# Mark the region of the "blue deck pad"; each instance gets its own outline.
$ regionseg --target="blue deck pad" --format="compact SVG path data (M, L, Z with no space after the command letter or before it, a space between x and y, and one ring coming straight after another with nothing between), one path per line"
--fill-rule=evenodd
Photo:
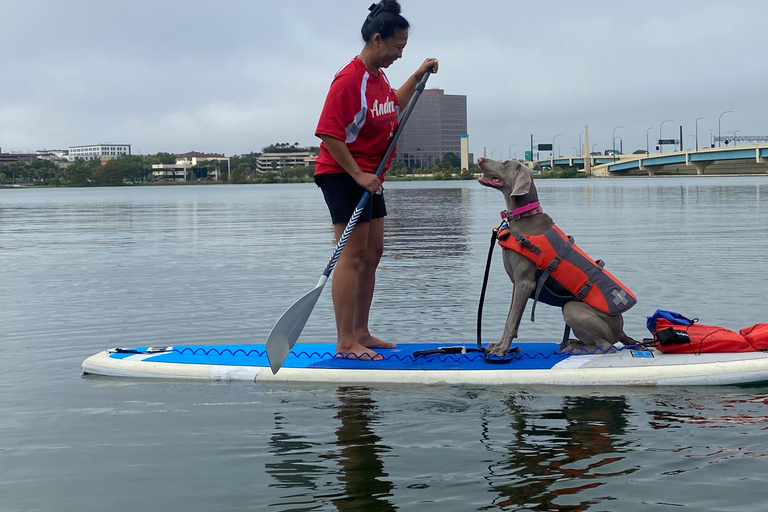
M505 364L493 364L485 362L481 353L432 355L413 357L414 351L433 350L439 347L465 346L469 348L477 348L473 343L402 343L397 348L376 350L386 359L373 361L334 357L335 344L296 344L282 366L288 368L361 369L400 370L503 370L548 369L569 356L557 353L558 343L517 343L521 351L514 360ZM225 366L250 366L269 367L264 345L249 344L245 345L218 345L174 346L173 351L146 357L144 361L184 364L205 364ZM136 353L114 353L109 357L121 359L136 355ZM146 347L134 349L141 353Z

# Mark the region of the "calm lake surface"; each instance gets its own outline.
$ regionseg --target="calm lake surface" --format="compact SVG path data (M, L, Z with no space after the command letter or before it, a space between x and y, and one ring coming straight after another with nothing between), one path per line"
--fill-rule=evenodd
M675 510L760 511L768 507L768 388L541 388L272 386L243 383L189 383L82 377L79 364L91 354L117 346L263 342L273 323L292 302L313 288L333 251L332 231L321 192L312 184L290 185L149 187L80 189L0 190L0 509L4 511L246 511L375 510L460 511L470 510L595 511ZM627 333L638 339L648 336L644 320L659 307L737 330L768 319L768 176L537 180L542 206L566 233L636 293L639 304L625 315ZM475 342L477 305L490 235L504 206L502 194L470 182L387 183L386 243L372 314L372 331L400 344L415 341ZM512 292L496 251L484 313L484 343L500 337ZM520 341L559 341L563 327L559 309L538 307L536 324L523 319ZM336 336L328 286L299 342L333 342Z

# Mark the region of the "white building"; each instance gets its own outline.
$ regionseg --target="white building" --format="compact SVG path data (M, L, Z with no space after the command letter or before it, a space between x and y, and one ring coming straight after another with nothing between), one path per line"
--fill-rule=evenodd
M43 149L35 151L39 158L49 160L64 160L68 159L69 154L68 150L55 149L51 150Z
M188 168L197 166L201 163L207 161L227 162L227 167L226 171L230 173L230 159L223 154L211 153L206 153L193 151L186 153L177 155L176 165ZM220 174L223 169L213 169L208 171L208 176L213 178L218 181L220 178Z
M315 164L316 156L307 150L302 152L284 152L264 153L256 159L256 163L257 171L261 173L277 170L285 167L308 166L313 167Z
M172 164L153 164L152 167L151 179L155 181L160 180L171 180L178 181L176 180L186 181L188 170L192 165Z
M211 153L205 153L194 151L177 155L177 165L197 166L199 162L212 160L221 161L226 161L230 160L223 154Z
M191 169L207 161L212 161L227 162L226 172L230 172L230 165L229 158L221 154L196 152L191 152L177 155L176 164L152 164L152 180L181 180L185 181ZM216 168L207 171L207 177L211 177L218 181L220 178L220 170Z
M131 155L131 145L125 144L95 144L97 145L79 146L70 146L68 158L70 161L98 159L105 158L116 158L124 154Z

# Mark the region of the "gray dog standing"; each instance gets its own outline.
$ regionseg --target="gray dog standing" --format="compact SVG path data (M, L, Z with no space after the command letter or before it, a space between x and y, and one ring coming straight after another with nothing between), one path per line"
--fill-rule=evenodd
M609 306L607 313L583 301L584 297L577 295L563 301L561 305L564 319L577 339L564 339L559 348L560 352L572 351L576 353L611 350L616 341L629 346L637 342L624 333L622 312L632 306L637 301L629 291L616 287L609 280L606 289L606 301ZM538 194L534 184L532 171L524 165L516 161L501 162L480 158L478 164L484 176L478 180L482 185L500 190L504 195L506 201L509 232L522 236L520 240L530 246L527 236L537 240L543 239L535 235L551 235L554 221L538 207ZM504 248L503 253L504 267L513 284L513 298L500 341L489 345L488 352L501 357L508 352L512 340L518 336L518 329L528 300L537 290L537 270L540 276L542 271L532 260L518 252ZM581 262L582 267L597 267L596 271L592 268L585 269L592 274L597 274L596 281L606 283L602 264ZM526 212L515 216L510 213L521 211ZM569 242L565 240L562 244L567 247ZM546 273L543 281L549 281ZM591 277L588 286L593 285ZM589 291L589 287L583 289Z

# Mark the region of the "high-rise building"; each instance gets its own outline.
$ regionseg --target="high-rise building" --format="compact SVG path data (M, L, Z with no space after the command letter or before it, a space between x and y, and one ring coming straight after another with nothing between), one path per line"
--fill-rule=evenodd
M467 107L465 95L448 95L441 89L424 89L398 141L395 161L402 162L409 167L427 167L433 164L437 158L442 159L446 153L452 153L460 158L461 150L461 136L467 134Z

